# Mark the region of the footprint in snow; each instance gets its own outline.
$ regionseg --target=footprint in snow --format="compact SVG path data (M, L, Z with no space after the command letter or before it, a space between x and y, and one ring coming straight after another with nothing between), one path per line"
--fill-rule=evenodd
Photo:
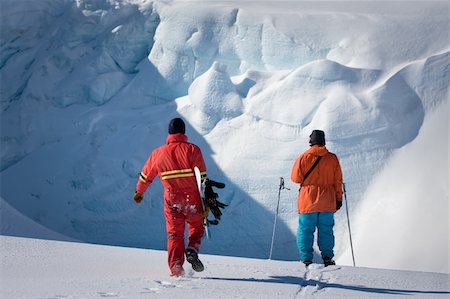
M173 284L172 283L167 281L162 281L156 280L154 281L162 287L165 288L173 288L177 286Z
M158 288L145 288L139 293L143 294L158 293L160 293L160 289Z
M119 295L115 293L102 292L98 292L98 294L102 297L118 297Z

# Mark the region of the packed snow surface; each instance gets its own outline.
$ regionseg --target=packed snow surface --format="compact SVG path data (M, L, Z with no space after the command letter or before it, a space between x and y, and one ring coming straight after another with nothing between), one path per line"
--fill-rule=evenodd
M75 243L0 236L0 247L2 254L0 273L1 281L0 297L12 299L27 298L134 298L302 298L314 296L321 298L391 298L395 296L416 296L420 298L447 298L450 294L450 275L445 274L332 266L325 268L321 265L312 264L307 270L299 261L280 261L207 255L200 255L206 269L200 273L193 272L189 264L185 264L186 276L175 278L168 276L166 261L166 252L160 251Z
M346 200L352 228L357 266L449 273L449 112L449 1L347 2L253 1L44 0L2 0L0 4L1 186L1 234L160 250L166 247L165 223L162 210L162 185L156 179L138 207L132 200L138 174L151 151L165 142L168 121L175 116L186 119L188 139L200 146L205 157L209 177L227 184L219 198L228 205L220 225L211 229L212 239L203 243L202 254L222 255L264 259L268 257L281 176L285 179L287 189L282 191L272 259L292 262L269 262L298 269L298 256L295 240L297 221L296 199L298 187L289 181L290 170L295 159L308 148L308 137L313 128L326 131L327 147L339 157L346 185ZM232 281L251 286L253 278L263 285L291 286L293 294L307 290L330 290L320 282L334 271L315 269L310 272L260 274L253 265L247 277L244 271L235 278L205 280L198 278L158 285L156 276L140 276L147 288L161 291L184 292L176 286L220 285ZM345 205L335 216L336 259L339 265L352 265ZM28 225L17 227L11 223L10 213L18 213ZM357 271L348 277L356 282L329 279L332 284L359 284ZM390 289L389 279L384 281L374 288ZM416 282L400 287L404 290L415 290ZM97 295L109 295L108 290L99 290ZM347 292L347 288L333 287L335 291ZM431 285L425 285L422 291L434 290ZM223 275L217 272L209 276L219 278ZM318 281L316 287L308 284L312 280Z

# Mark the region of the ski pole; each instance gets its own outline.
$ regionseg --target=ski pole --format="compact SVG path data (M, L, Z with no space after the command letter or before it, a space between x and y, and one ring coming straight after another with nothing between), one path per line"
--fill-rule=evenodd
M346 207L346 211L348 226L350 241L351 253L352 255L353 265L355 268L355 261L353 248L352 237L350 224L348 208L346 192L345 183L343 184L344 194L344 199Z
M284 185L284 181L283 177L280 177L280 182L279 187L277 204L274 222L272 237L270 251L269 256L269 260L271 260L272 256L274 240L277 222L277 218L279 209L280 195L282 189L285 189L290 190L290 189L285 187Z

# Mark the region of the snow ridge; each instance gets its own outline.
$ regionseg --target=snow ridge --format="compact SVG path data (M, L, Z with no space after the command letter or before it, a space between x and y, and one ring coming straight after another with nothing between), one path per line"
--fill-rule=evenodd
M415 140L424 140L422 128L432 112L448 105L449 59L450 45L445 37L449 22L447 2L382 3L353 3L343 10L341 3L271 2L190 1L76 0L1 1L0 69L1 81L1 195L7 204L35 222L69 238L94 243L160 249L165 249L166 237L162 212L162 187L158 180L152 185L142 205L138 207L131 200L138 172L151 150L164 143L169 119L180 116L186 119L189 139L203 149L210 177L228 185L219 195L228 205L222 223L212 231L215 241L203 244L204 253L264 258L268 255L277 196L279 177L284 177L292 191L282 193L274 253L274 259L297 260L298 256L295 244L297 187L288 181L293 160L308 147L308 136L313 128L326 130L328 148L339 156L344 172L351 218L356 217L361 205L372 203L371 186L378 175L388 169L392 158ZM336 258L344 264L350 264L347 254L348 238L344 210L336 213ZM420 203L419 192L423 185L436 186L434 176L430 175L412 183L412 202ZM422 209L406 203L395 210L376 215L387 223L392 213L415 214ZM435 194L436 200L448 204L448 185ZM424 231L446 224L441 218L424 224ZM432 126L448 128L448 114ZM448 267L418 270L449 272ZM391 267L406 269L405 263L400 261ZM371 232L378 228L366 222L365 229ZM400 176L390 182L394 186L402 184ZM399 238L387 241L405 245ZM448 133L436 140L448 141ZM448 253L448 243L439 247ZM397 198L395 187L390 196Z

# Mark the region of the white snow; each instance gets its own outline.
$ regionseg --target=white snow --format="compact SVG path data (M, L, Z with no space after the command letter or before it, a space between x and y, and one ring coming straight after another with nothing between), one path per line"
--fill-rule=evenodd
M297 261L280 261L207 255L201 256L206 268L202 273L193 272L189 265L184 267L188 275L177 278L170 277L167 272L166 251L148 250L22 238L0 236L1 262L1 298L125 298L302 298L316 296L322 298L368 298L402 296L416 296L420 298L447 298L450 294L450 275L446 274L385 270L339 266L332 266L325 268L320 265L313 265L307 270Z
M436 141L442 136L449 136L449 126L441 126L448 120L448 104L442 104L439 109L428 114L417 138L406 146L396 151L392 156L389 165L377 175L367 192L368 196L361 206L354 223L357 232L355 240L356 246L355 251L359 253L357 258L360 263L370 267L411 269L413 270L429 268L439 272L448 272L450 263L448 254L449 234L449 213L448 198L440 195L448 191L448 158L449 148L447 143L436 146ZM434 179L433 188L415 189L410 184L421 182L425 176ZM371 249L378 246L381 250L375 255L371 253ZM402 209L406 209L406 213L399 213ZM391 242L392 238L402 242ZM430 244L434 247L430 253ZM371 228L377 226L377 231ZM392 181L398 182L393 186ZM403 180L396 180L399 176Z
M357 266L366 267L449 273L449 112L450 53L448 1L351 1L169 1L129 0L4 0L0 2L1 188L1 235L7 235L162 250L166 247L165 223L162 211L162 185L156 179L139 207L132 201L137 175L151 150L165 142L168 120L179 115L186 120L188 138L201 147L211 178L228 184L219 196L228 206L219 226L211 229L213 240L202 245L202 253L224 267L230 256L260 259L247 261L250 272L221 269L229 280L200 279L172 282L173 292L210 285L227 290L242 283L242 297L251 290L254 278L260 285L272 286L270 274L259 276L257 268L277 264L300 273L268 270L273 276L286 275L277 286L292 287L292 298L298 292L312 292L313 286L304 283L318 278L305 274L299 265L295 239L297 224L297 187L288 178L295 157L308 148L308 137L312 129L325 129L328 148L338 155L344 174ZM345 207L336 214L336 260L343 275L332 276L330 284L414 290L416 280L409 285L402 284L399 272L345 268L351 264ZM333 286L321 287L329 270L314 269L322 278L315 289L339 296L373 296L370 292ZM34 246L100 248L90 245L33 241L2 237L7 247ZM269 252L280 177L284 177L289 190L282 190L273 259L286 261L266 261ZM150 274L137 274L140 280L166 291L156 280L167 279L150 269ZM140 253L151 256L150 251L104 247L112 250L126 250L130 256ZM430 283L417 288L422 291L442 290L441 286ZM87 289L98 296L114 295L117 291ZM371 274L391 277L394 283L376 281ZM39 297L72 296L61 289L61 294L42 293ZM14 283L8 291L33 292ZM449 277L407 273L422 278ZM221 271L204 274L211 277L221 277ZM3 261L15 262L2 251ZM28 252L19 249L22 258L27 260ZM165 271L164 262L159 262L158 271ZM2 280L17 279L2 273ZM30 274L45 280L37 271ZM94 259L87 252L86 263ZM233 295L240 296L239 289L233 289Z

